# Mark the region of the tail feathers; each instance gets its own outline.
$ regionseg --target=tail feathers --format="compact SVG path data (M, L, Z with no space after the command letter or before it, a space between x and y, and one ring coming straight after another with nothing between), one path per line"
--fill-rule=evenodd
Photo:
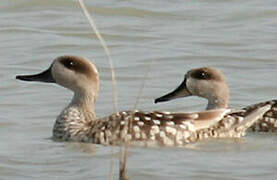
M267 101L251 105L244 108L242 109L245 110L247 112L255 109L259 107L265 106L266 105L270 105L274 107L275 107L277 103L277 99L272 100L268 101Z
M241 114L244 116L248 115L248 112L250 112L254 109L256 109L262 106L269 105L271 105L271 109L269 110L255 123L254 124L251 128L252 131L269 132L277 132L277 99L263 102L248 106L242 109L246 111L245 112Z
M262 106L260 106L247 112L247 114L244 114L245 116L241 116L241 114L242 113L238 112L237 116L240 116L237 118L241 118L242 117L244 119L241 122L233 126L233 129L238 132L244 132L249 128L257 121L262 117L263 117L264 114L271 109L271 104L266 104Z

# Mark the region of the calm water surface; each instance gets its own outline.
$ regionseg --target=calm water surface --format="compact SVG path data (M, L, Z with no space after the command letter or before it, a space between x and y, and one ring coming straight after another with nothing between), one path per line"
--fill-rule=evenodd
M140 100L139 110L167 110L182 111L200 110L204 108L206 101L195 97L177 100L171 103L153 104L153 99L175 88L181 81L185 72L191 68L203 66L213 66L222 70L227 76L232 93L231 103L232 107L240 107L260 101L276 98L277 82L277 0L247 0L243 1L233 0L222 1L214 0L208 1L182 0L166 1L144 0L118 1L85 1L108 45L115 61L118 86L119 110L133 109L137 94L151 61L156 60L149 74L144 92ZM17 82L14 75L40 72L47 68L55 57L66 54L82 55L91 59L99 69L101 81L101 87L96 110L98 116L108 115L113 111L112 94L109 65L103 50L91 30L76 1L72 0L50 0L46 1L30 0L1 0L0 9L0 76L1 80L0 93L1 98L0 127L0 179L28 180L33 179L70 179L108 179L111 161L111 148L84 144L54 142L50 139L55 118L71 98L72 93L63 88L49 84ZM220 180L224 179L243 180L277 179L277 134L249 133L247 137L240 140L211 140L188 146L187 148L170 148L154 149L134 148L130 149L128 166L131 179L147 179L154 180L163 179ZM118 148L115 148L115 162L117 166ZM114 175L117 179L117 170Z

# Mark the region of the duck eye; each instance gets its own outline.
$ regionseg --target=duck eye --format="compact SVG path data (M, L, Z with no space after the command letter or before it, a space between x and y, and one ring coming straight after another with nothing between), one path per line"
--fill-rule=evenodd
M198 71L195 75L195 78L199 79L202 80L200 79L205 80L210 79L210 74L208 72L201 70L202 71Z
M72 69L74 66L74 62L72 60L68 60L64 62L64 66L68 68L68 69Z
M207 75L207 73L203 71L203 72L200 73L200 77L203 79L206 79Z

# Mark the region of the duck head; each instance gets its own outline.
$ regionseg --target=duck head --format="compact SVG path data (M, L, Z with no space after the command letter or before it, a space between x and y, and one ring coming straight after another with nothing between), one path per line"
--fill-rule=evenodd
M16 79L27 81L36 81L50 83L55 83L60 85L73 91L76 97L88 96L92 96L93 99L97 96L99 88L99 77L97 69L90 61L85 58L76 56L61 56L56 58L48 69L38 74L30 75L20 75L16 76Z
M208 100L208 105L206 109L212 109L225 108L228 106L229 96L229 90L228 85L224 76L223 73L216 69L211 67L203 67L201 68L193 69L189 71L185 74L183 82L173 91L161 97L157 98L154 102L157 103L161 102L168 101L178 98L192 96L197 96L205 98Z

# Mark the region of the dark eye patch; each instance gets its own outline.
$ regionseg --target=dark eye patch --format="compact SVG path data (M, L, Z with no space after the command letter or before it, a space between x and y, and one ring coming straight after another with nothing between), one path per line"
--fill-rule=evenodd
M204 69L199 69L195 71L190 75L193 77L193 78L203 80L209 80L213 78L211 73L207 71Z
M75 64L73 60L69 58L66 58L61 61L61 62L66 68L70 69L74 69Z
M80 73L85 75L91 77L95 75L93 69L91 69L91 67L89 63L76 56L61 56L59 60L62 65L66 67L66 68L71 70L77 73Z

